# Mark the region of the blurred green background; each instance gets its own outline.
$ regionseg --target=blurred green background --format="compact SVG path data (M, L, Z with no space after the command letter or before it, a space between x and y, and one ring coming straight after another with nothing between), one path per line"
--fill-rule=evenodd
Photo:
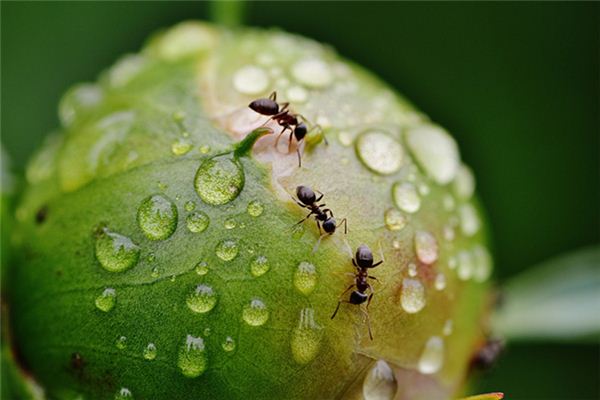
M277 26L333 45L342 55L370 69L410 99L415 105L451 132L459 142L463 157L476 173L479 192L490 217L499 282L537 263L575 248L600 242L599 135L599 3L488 3L260 2L247 5L245 21L248 25L266 27ZM75 82L92 80L123 53L137 51L151 32L185 19L208 18L209 4L194 2L2 2L1 50L2 142L20 171L47 133L58 126L56 107L61 94ZM600 347L596 344L512 344L495 369L479 379L477 391L503 390L509 399L600 399Z

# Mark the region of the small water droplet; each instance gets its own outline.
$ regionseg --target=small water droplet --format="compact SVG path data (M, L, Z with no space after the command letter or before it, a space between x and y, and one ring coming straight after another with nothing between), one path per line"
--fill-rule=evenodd
M194 185L197 193L204 202L211 205L221 205L226 204L234 200L240 193L244 185L244 175L242 167L239 161L222 156L204 160L196 172Z
M391 208L385 211L384 217L384 221L387 229L391 231L397 231L402 229L407 225L407 220L405 216L399 211L393 208Z
M207 229L209 225L210 220L207 214L201 211L197 211L199 212L194 212L189 214L186 218L186 225L189 231L193 233L200 233Z
M388 363L383 360L378 360L374 365L370 372L367 374L363 383L363 400L393 400L397 391L397 382L395 378L394 373Z
M178 110L174 112L173 111L172 117L175 122L181 122L185 119L186 115L184 111L182 110Z
M317 275L315 266L309 262L303 261L298 266L295 272L293 280L295 286L297 290L306 295L310 294L314 289L317 279Z
M242 318L248 325L253 326L260 326L266 323L269 317L269 312L265 304L262 300L256 298L251 300L251 302L244 307L242 314Z
M185 203L184 208L187 212L191 212L195 210L196 206L195 202L194 202L190 200Z
M156 257L154 253L149 253L147 256L147 260L149 263L153 263L155 261Z
M231 352L234 350L235 350L236 345L234 340L231 336L227 336L223 342L222 345L223 350L227 352Z
M448 259L448 268L452 270L453 270L457 267L458 263L456 257L452 256Z
M256 95L266 91L270 83L269 77L266 71L260 67L252 65L247 65L236 71L233 76L233 86L239 93L250 95Z
M258 217L259 216L263 213L264 209L264 208L261 202L256 200L253 200L248 204L247 209L248 214L254 217Z
M408 182L403 183L397 183L393 185L392 192L393 198L397 207L401 210L410 213L414 213L418 211L421 204L421 200L414 185Z
M99 105L103 98L103 93L99 86L92 84L79 84L69 90L60 101L59 108L59 117L63 126L67 127L74 123L81 115L85 114Z
M193 146L191 142L187 140L183 139L176 139L171 145L171 151L174 155L179 156L187 154L192 148Z
M369 131L360 135L355 145L357 154L366 167L372 171L384 175L388 175L398 171L403 164L405 156L404 151L400 143L384 132L376 131Z
M446 241L450 242L454 240L456 235L455 231L453 226L449 225L447 225L443 227L443 236Z
M480 245L476 245L472 251L472 255L474 260L475 266L474 276L475 280L479 282L483 282L487 280L491 274L492 268L492 261L491 256L486 248Z
M178 356L178 366L184 376L191 378L197 377L203 374L207 368L208 364L208 360L205 348L204 340L200 337L195 337L191 335L187 335L185 344L181 346Z
M199 150L201 154L207 154L211 151L211 147L208 145L204 145L200 146Z
M239 254L239 249L236 241L232 239L227 239L218 243L215 250L217 256L222 260L227 262L233 260Z
M411 151L424 170L438 183L443 185L449 183L455 177L459 163L459 155L458 148L454 140L446 131L439 127L431 125L425 125L411 128L406 135L406 141Z
M250 270L252 274L256 277L258 277L264 274L269 271L270 267L268 260L264 255L261 255L257 257L250 263Z
M317 324L314 319L314 310L310 308L301 309L298 327L293 330L290 344L293 357L296 362L300 364L306 364L313 360L316 356L320 347L322 327Z
M113 309L116 303L116 293L115 289L111 288L106 288L95 300L95 304L98 309L104 312L108 312Z
M435 238L431 233L424 231L416 231L414 240L417 257L422 263L427 264L431 264L438 260L438 246L437 242Z
M408 275L411 277L416 277L418 272L417 269L417 265L413 263L409 263L408 266Z
M227 218L224 222L224 227L229 230L234 229L237 225L236 221L232 218Z
M160 275L160 269L157 267L153 267L151 271L151 277L156 278L158 278Z
M471 253L465 250L461 250L457 255L458 259L458 265L457 272L459 279L464 281L469 280L473 276L474 270L474 266L473 259Z
M456 176L453 183L453 188L455 193L457 197L463 200L467 200L471 198L474 192L475 188L475 180L472 172L470 168L463 164L462 163L458 170Z
M447 284L445 275L441 272L436 275L434 283L434 286L436 290L441 291L445 289L446 285Z
M133 398L133 396L130 390L126 388L122 388L118 390L114 397L115 400L132 400Z
M157 188L158 186L159 190L163 192L167 190L168 186L168 185L163 182L158 181L160 182L157 183Z
M446 194L443 198L442 203L443 201L443 208L447 211L452 211L455 207L455 201L452 195L448 194Z
M308 98L308 94L307 90L300 86L290 86L286 91L287 98L290 102L297 103L301 103L299 104L306 102Z
M95 254L97 259L103 268L110 272L122 272L134 266L139 261L140 250L139 246L133 242L130 238L109 230L108 228L102 227L96 231L95 244Z
M444 343L442 338L438 336L432 336L426 343L419 360L418 365L418 370L423 374L432 374L438 372L443 365L444 357Z
M149 343L143 351L143 357L147 360L154 360L156 357L157 353L157 349L154 343Z
M163 195L155 194L143 200L138 209L137 218L138 224L143 233L151 240L164 240L171 236L176 230L178 218L178 213L176 205L169 199Z
M340 131L337 136L339 141L342 145L347 147L351 146L354 140L353 136L350 132L346 131Z
M325 61L315 58L309 58L298 61L292 66L292 76L300 83L306 86L314 88L323 88L329 85L333 79L333 75L329 66Z
M448 336L452 334L453 330L453 323L452 319L449 319L445 321L445 323L442 332L444 336Z
M211 329L208 327L206 327L203 332L204 336L207 337L205 336L210 336L211 332Z
M394 239L392 243L392 247L395 249L400 249L401 247L401 241L397 239Z
M480 226L480 222L477 213L475 209L471 204L467 203L462 205L459 209L460 226L463 233L467 236L473 236L479 230Z
M416 313L422 310L426 304L425 293L424 287L420 281L415 279L405 278L402 283L401 304L402 308L408 313Z
M203 276L207 274L209 270L208 263L205 261L201 261L196 265L195 270L198 275Z
M214 290L210 286L203 284L199 284L188 296L186 301L188 308L192 311L196 313L206 313L212 310L215 306L217 302L217 296Z
M125 336L121 336L117 338L115 343L116 347L120 350L124 350L127 346L127 339Z

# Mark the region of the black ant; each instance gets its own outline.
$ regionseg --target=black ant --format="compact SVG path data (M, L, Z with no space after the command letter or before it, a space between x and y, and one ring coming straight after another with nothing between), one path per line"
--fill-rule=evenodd
M483 346L479 348L473 357L472 357L470 365L471 369L475 369L485 371L491 369L495 364L498 358L499 358L505 347L504 341L499 339L487 339Z
M299 148L300 143L305 137L309 131L307 125L301 120L307 120L301 115L296 113L292 113L288 110L289 106L289 102L279 104L276 100L277 94L274 90L268 98L260 98L253 101L249 104L249 108L258 113L265 116L270 116L269 120L273 120L283 128L276 140L275 145L276 149L279 140L286 130L290 131L288 146L288 152L290 151L293 136L296 139L298 146L296 150L298 156L299 166L301 168L301 156ZM314 127L319 128L318 125Z
M344 233L347 233L347 221L345 217L339 224L337 224L332 211L328 208L321 208L327 205L325 204L317 204L324 196L321 192L316 191L320 195L317 199L315 192L310 188L306 186L298 186L296 189L296 193L298 200L294 199L297 204L302 207L310 210L310 213L303 219L296 224L297 225L301 224L309 218L314 215L316 223L321 235L321 225L325 233L330 235L334 233L338 227L344 224Z
M368 311L369 306L374 294L374 288L368 283L367 279L378 280L373 276L369 276L368 271L371 268L375 268L384 262L384 259L374 264L373 253L367 245L361 244L357 249L355 256L352 258L352 262L356 269L354 274L355 282L346 289L341 295L336 308L330 319L334 319L340 307L341 303L347 303L355 305L360 305L366 302L366 310L360 308L366 317L370 339L373 340ZM354 287L357 289L351 292L349 300L342 300L341 297ZM371 294L366 294L368 290Z

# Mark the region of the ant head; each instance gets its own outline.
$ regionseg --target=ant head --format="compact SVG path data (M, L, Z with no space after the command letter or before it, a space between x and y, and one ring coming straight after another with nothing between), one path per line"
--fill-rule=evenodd
M274 100L269 98L261 98L253 101L249 104L249 108L256 112L260 114L269 116L277 114L279 111L279 107L278 103Z
M297 141L301 141L306 135L308 131L306 124L302 122L301 122L295 127L294 131L294 135Z
M322 226L325 232L331 234L335 232L337 226L336 225L336 220L333 218L329 218L323 222Z
M310 188L306 186L298 186L296 190L296 194L298 198L302 203L307 205L312 204L316 201L316 196L313 190Z
M364 268L370 268L373 264L373 256L372 252L368 246L362 243L357 249L355 257L356 261L359 267Z

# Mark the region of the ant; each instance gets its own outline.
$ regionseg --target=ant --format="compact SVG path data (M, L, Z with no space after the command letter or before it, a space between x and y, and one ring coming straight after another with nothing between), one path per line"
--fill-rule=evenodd
M384 259L374 264L373 254L369 247L362 243L357 249L355 256L352 258L352 262L356 269L354 274L355 280L341 295L336 308L330 319L334 319L340 307L341 303L347 303L355 305L360 305L366 302L366 310L360 308L366 317L370 339L373 340L368 311L369 306L374 294L374 288L368 283L367 279L372 279L377 281L377 277L369 276L368 271L371 268L375 268L384 262ZM343 300L340 298L354 287L357 289L351 292L349 300ZM368 290L371 294L366 294Z
M291 149L292 138L295 138L298 144L303 140L309 131L305 122L306 118L301 115L296 113L292 113L288 110L289 106L289 102L279 104L276 100L277 94L274 90L268 98L260 98L253 101L249 104L249 108L258 113L265 116L270 116L269 120L273 120L283 128L276 140L275 145L276 149L279 140L286 130L290 131L288 146L288 153ZM299 166L301 168L301 154L298 146L296 150L298 156ZM320 128L318 125L314 128Z
M332 235L338 227L344 224L344 233L347 234L347 221L345 217L339 224L337 224L332 211L328 208L321 208L327 205L325 204L317 204L324 196L321 192L316 191L320 195L317 199L315 192L310 187L304 186L298 186L296 189L296 193L298 200L294 199L295 202L301 207L309 209L310 213L303 219L296 224L297 225L301 224L313 215L321 235L321 224L325 233L321 237L326 234Z
M499 339L494 339L488 338L484 344L480 347L472 358L470 365L471 369L483 370L484 371L491 369L494 365L501 354L504 350L505 346L504 341Z

